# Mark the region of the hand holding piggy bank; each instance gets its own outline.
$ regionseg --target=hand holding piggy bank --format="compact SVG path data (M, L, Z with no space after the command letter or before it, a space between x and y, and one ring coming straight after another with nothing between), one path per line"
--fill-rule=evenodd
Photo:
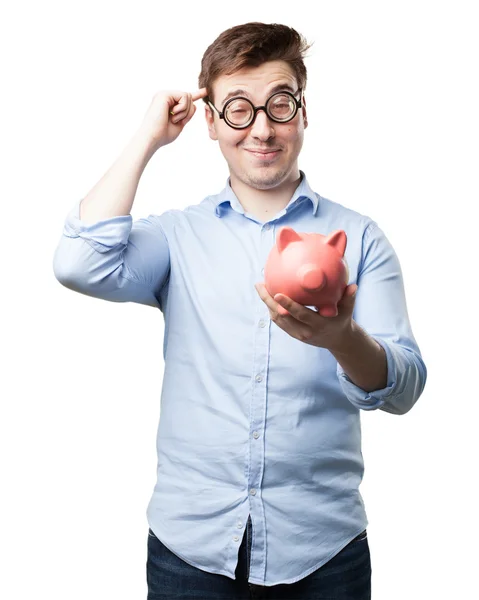
M282 227L279 231L276 242L269 255L264 270L264 283L269 294L273 297L280 293L305 306L316 306L321 316L334 317L338 314L337 304L343 295L349 279L349 270L344 255L347 242L346 233L342 230L337 230L326 236L318 233L300 233L289 227ZM288 314L282 306L283 313Z

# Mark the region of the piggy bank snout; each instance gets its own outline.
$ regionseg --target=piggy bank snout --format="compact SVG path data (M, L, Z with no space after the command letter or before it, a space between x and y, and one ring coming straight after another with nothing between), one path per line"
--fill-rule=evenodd
M308 263L303 265L302 265L298 271L298 278L300 283L303 288L309 291L319 291L326 283L326 278L322 269L318 268L315 264Z

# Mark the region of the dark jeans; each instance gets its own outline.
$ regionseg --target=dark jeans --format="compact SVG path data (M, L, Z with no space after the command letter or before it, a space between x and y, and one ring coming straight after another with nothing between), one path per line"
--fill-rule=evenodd
M147 575L148 593L147 600L244 600L257 599L280 600L371 600L371 562L366 530L359 535L324 565L296 583L265 586L247 583L251 550L251 521L249 517L244 538L239 551L239 559L234 580L222 575L206 572L186 563L172 552L149 530L148 541Z

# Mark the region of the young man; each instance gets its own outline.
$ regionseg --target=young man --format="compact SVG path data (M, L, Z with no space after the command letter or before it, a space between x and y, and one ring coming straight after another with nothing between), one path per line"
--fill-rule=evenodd
M76 203L68 216L54 259L54 273L64 287L113 302L136 302L160 308L165 319L164 372L158 440L158 479L147 510L149 526L147 573L149 598L282 598L323 599L332 597L364 600L371 596L371 565L366 529L368 522L359 488L363 476L360 411L379 409L399 416L411 409L423 391L427 372L409 323L400 265L392 246L374 220L314 193L297 164L307 126L305 40L287 26L250 23L224 31L204 53L198 93L160 92L153 99L141 127L117 161L83 200ZM209 136L218 143L231 173L224 190L182 210L170 210L133 221L130 213L141 174L157 149L174 141L195 113L195 100L204 99ZM338 228L346 231L349 281L335 317L327 317L280 294L271 298L262 281L263 269L279 228L287 225L300 232L327 234Z

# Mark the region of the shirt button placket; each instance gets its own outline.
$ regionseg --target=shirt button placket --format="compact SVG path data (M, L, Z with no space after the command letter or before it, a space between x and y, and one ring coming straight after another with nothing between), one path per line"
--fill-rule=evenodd
M258 295L257 297L256 326L253 372L254 382L250 416L251 430L251 444L249 472L250 476L248 482L250 502L250 511L255 514L255 521L258 527L258 540L263 539L264 519L264 513L261 503L261 491L259 485L262 480L264 467L264 445L260 441L265 439L262 435L265 424L267 388L266 384L270 341L269 312L268 308ZM260 236L260 265L264 266L274 240L274 226L266 222L261 229ZM261 268L261 277L264 278L264 268ZM257 548L257 552L262 552L261 548Z

